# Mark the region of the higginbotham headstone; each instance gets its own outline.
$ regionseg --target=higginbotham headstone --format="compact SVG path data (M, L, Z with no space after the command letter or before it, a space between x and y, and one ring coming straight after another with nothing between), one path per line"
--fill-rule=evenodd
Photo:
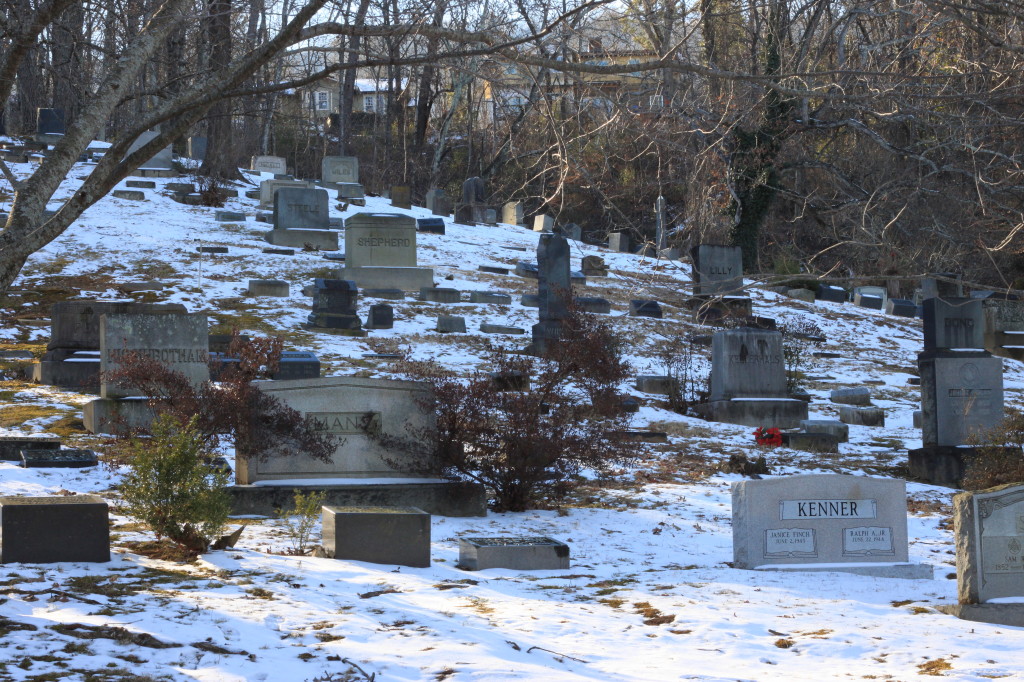
M799 475L766 480L747 480L734 483L732 489L732 516L734 567L751 569L839 571L886 577L931 579L933 572L932 566L908 563L906 485L904 481L844 475Z
M137 314L103 314L100 320L100 370L104 373L119 369L126 353L136 353L150 358L184 375L194 384L209 380L208 324L206 314L169 314L159 315ZM104 379L100 387L101 398L117 398L138 395Z

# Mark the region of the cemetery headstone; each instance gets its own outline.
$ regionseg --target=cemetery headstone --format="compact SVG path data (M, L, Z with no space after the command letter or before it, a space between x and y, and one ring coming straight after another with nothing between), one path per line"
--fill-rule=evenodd
M484 204L486 197L486 190L484 182L481 177L475 176L464 181L462 188L462 203L467 205Z
M517 226L523 225L524 217L524 208L522 202L509 202L503 205L502 214L502 223Z
M347 280L317 278L314 283L315 290L313 298L312 311L307 320L308 326L348 332L352 335L365 335L357 310L358 289L355 283Z
M824 284L819 284L816 294L816 299L830 302L843 303L847 302L849 295L846 289L837 286Z
M281 179L269 179L261 181L259 191L260 207L266 209L272 209L274 205L276 191L282 188L314 189L312 183L304 181Z
M962 282L962 275L955 273L934 273L929 277L921 278L921 293L922 301L931 298L962 298L964 294Z
M608 243L609 249L616 252L630 253L632 244L631 235L627 232L616 232L609 234Z
M204 160L207 147L207 137L203 136L189 136L187 144L187 153L189 157L194 160Z
M637 316L648 317L660 319L664 316L660 305L657 301L649 300L630 300L629 316Z
M322 511L322 535L325 552L331 558L382 564L430 568L430 548L431 528L430 515L421 509L413 507L359 507L323 506Z
M23 468L82 468L95 466L99 463L95 451L84 449L49 449L25 448L20 451L20 463Z
M853 405L867 406L871 405L871 390L866 386L835 389L831 391L830 398L831 402L835 403Z
M251 157L250 170L257 171L263 173L269 173L277 175L287 175L287 162L285 158L274 156L261 155Z
M290 229L307 230L329 230L328 193L321 189L309 189L294 187L280 187L274 194L274 210L273 217L275 230L286 230Z
M342 278L354 281L359 286L365 288L397 288L407 291L418 291L422 288L433 286L433 269L417 267L416 240L417 221L408 215L385 213L358 213L345 220L345 266L341 269Z
M393 328L394 322L394 310L392 306L387 304L372 304L369 309L366 325L367 329L389 329Z
M38 108L36 118L36 133L40 135L62 135L66 134L65 113L64 109L56 108Z
M820 570L912 579L932 579L932 566L909 563L905 481L845 475L799 475L766 480L747 480L734 483L732 489L732 519L734 564L737 568L769 570Z
M440 303L459 303L461 299L461 293L457 289L445 287L435 287L423 287L420 291L420 300L424 301Z
M982 301L968 298L949 299L941 298L927 298L923 301L924 327L924 349L984 349L984 318Z
M860 286L853 289L853 301L854 305L871 309L884 310L888 296L887 289L883 287L873 286Z
M435 208L439 199L445 200L446 196L443 190L435 188L427 191L425 198L425 207L432 213L434 213Z
M540 214L534 217L533 230L535 232L551 232L554 227L554 218L545 214Z
M60 438L56 435L48 434L32 435L0 435L0 461L20 461L21 451L25 449L37 450L59 450L61 445Z
M417 227L417 231L425 233L444 235L446 232L445 223L443 219L439 218L421 218L416 221Z
M551 343L555 343L561 336L563 322L568 315L568 301L572 294L570 275L570 253L567 240L559 233L545 233L540 236L537 252L538 272L539 322L532 328L532 352L537 355L543 355Z
M804 401L788 397L781 332L747 327L716 332L712 338L711 400L698 408L710 420L744 425L783 428L796 428L807 416L807 405Z
M138 170L146 170L150 169L160 171L170 171L173 167L173 151L171 146L167 145L138 166ZM129 155L133 153L147 144L154 139L159 136L159 132L153 131L148 131L141 134L130 146L128 152Z
M100 321L100 371L106 374L120 368L124 357L128 353L137 353L148 357L184 375L195 385L209 379L208 362L208 327L207 316L200 314L164 314L160 315L123 313L102 315ZM119 398L136 395L113 382L105 380L100 385L101 398Z
M0 497L0 563L106 562L110 560L109 520L107 502L92 494L48 497Z
M345 183L359 183L359 162L358 157L342 156L325 156L322 162L322 169L321 178L323 182L340 184Z
M581 267L583 274L587 277L607 277L609 269L602 257L590 255L592 256L584 256L581 261Z
M703 244L692 249L694 292L696 296L718 296L734 294L742 290L742 278L743 272L742 251L739 247Z
M911 300L907 299L898 299L890 298L886 303L886 312L891 315L910 318L916 317L918 308L916 304Z
M1024 625L1024 513L1024 485L1014 484L977 492L965 492L955 495L953 500L959 604L940 608L945 612L968 620L1020 627Z
M465 318L461 316L439 315L437 319L436 331L440 333L467 333L467 327Z
M570 568L570 547L566 544L548 537L464 537L459 539L459 567L465 570L484 570L494 568L502 568L514 570L562 570Z
M243 485L264 481L299 479L402 478L432 478L420 470L420 463L415 456L389 449L367 434L377 431L386 436L408 438L410 434L428 434L433 427L433 412L423 407L432 398L428 384L418 382L338 376L324 378L284 381L259 381L255 384L264 392L279 399L287 405L321 424L324 431L337 438L332 462L324 462L294 451L286 445L278 449L267 446L264 452L238 458L236 466L236 483Z
M287 297L290 292L290 287L288 282L281 280L248 280L248 292L250 296Z
M393 185L391 191L391 205L397 208L409 209L412 207L411 198L411 188L407 185Z

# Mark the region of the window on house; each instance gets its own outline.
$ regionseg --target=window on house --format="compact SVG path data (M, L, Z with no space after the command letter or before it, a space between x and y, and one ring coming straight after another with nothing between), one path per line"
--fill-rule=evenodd
M376 98L372 95L368 95L363 98L364 107L364 111L368 113L374 113L376 110L375 103L376 105Z
M664 95L654 95L649 98L649 105L651 109L664 108Z
M330 97L329 92L319 91L314 93L314 106L316 110L325 111L330 109Z

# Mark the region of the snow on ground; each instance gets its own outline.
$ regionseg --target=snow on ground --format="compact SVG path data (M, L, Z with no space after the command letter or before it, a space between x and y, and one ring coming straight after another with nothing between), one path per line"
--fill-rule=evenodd
M359 680L723 680L913 679L927 673L954 679L1024 679L1024 630L961 621L934 609L957 600L948 490L910 483L910 560L935 566L934 580L896 580L823 572L772 573L731 569L730 484L740 477L714 471L731 453L757 454L749 428L681 417L647 394L633 425L669 431L670 445L644 445L639 466L614 481L585 487L563 509L432 520L432 566L422 569L287 555L291 540L279 519L249 519L237 549L210 553L193 565L150 559L130 551L125 543L153 537L128 518L113 516L114 559L108 564L7 565L0 568L0 680ZM447 235L417 234L420 265L434 268L440 286L512 293L512 307L395 301L396 326L360 340L301 329L310 304L300 290L335 266L318 254L267 255L254 199L230 199L224 208L248 213L246 223L217 224L212 208L182 206L157 189L142 203L108 197L90 209L66 234L31 259L18 288L74 282L89 295L124 298L119 283L158 280L168 285L154 299L208 312L214 323L252 333L282 332L290 349L316 351L331 375L387 376L387 366L362 357L394 343L412 344L416 355L466 370L486 360L478 324L486 321L529 328L538 311L519 305L519 294L535 291L535 281L478 272L478 265L514 266L518 260L534 261L538 235L521 228L447 225ZM887 408L886 428L852 427L839 456L776 449L766 453L776 476L820 471L895 476L921 438L911 423L918 390L908 384L920 345L920 324L847 305L802 303L754 288L755 314L780 319L804 318L822 327L828 340L816 350L842 354L809 367L812 417L835 417L830 389L871 383L876 404ZM613 271L607 279L589 279L585 295L609 297L616 326L629 340L630 358L639 373L663 373L659 352L670 338L694 330L683 307L690 268L573 243L573 269L583 255L602 255ZM567 571L459 570L457 538L466 535L550 535L571 545L572 567ZM0 432L43 432L90 398L7 380L0 383ZM117 470L25 470L0 462L0 495L96 493L116 503ZM46 343L48 329L19 321L0 328L0 347ZM288 299L250 298L245 293L248 279L285 279L293 285ZM629 298L662 300L666 320L628 318ZM465 315L471 335L454 337L433 332L437 314ZM1004 359L1007 401L1019 405L1024 379L1021 363ZM365 208L331 209L334 218L361 211L395 211L385 199L370 197ZM81 164L64 183L57 198L69 197L89 169ZM26 406L40 407L40 415L12 424L4 416ZM227 256L199 255L198 245L228 245ZM495 338L512 347L526 344L525 336ZM100 439L80 436L75 441L103 449ZM415 208L405 213L427 218L427 210Z

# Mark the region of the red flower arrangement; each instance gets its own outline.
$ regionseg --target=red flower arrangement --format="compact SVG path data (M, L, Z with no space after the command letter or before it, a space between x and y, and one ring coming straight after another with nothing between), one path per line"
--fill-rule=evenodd
M759 446L772 447L782 446L783 441L781 432L779 428L771 427L773 428L758 427L753 433L755 438L755 441Z

